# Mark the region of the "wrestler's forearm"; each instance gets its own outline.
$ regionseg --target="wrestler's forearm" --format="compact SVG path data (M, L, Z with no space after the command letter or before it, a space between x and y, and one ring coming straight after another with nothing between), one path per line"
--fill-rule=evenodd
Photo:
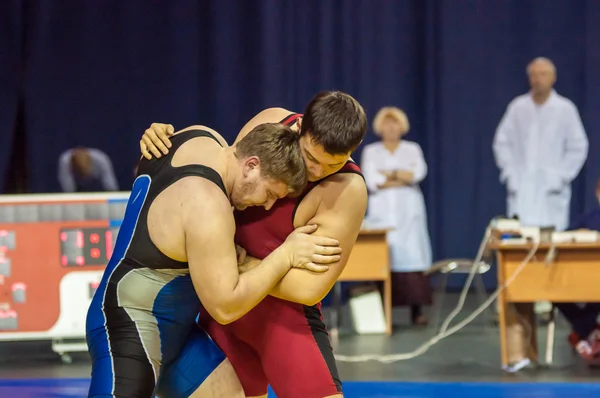
M328 294L336 280L337 277L332 278L329 274L335 273L335 271L329 270L323 273L317 274L300 269L293 268L286 274L282 280L273 287L268 295L284 300L301 304L308 306L312 306L318 303Z
M284 284L278 282L269 293L269 295L275 297L288 301L309 305L314 301L315 293L311 291L310 286L314 287L315 285L313 278L318 278L319 274L312 273L302 269L297 269L291 268L284 277L288 282ZM238 267L240 274L247 272L259 265L262 260L247 255L245 262ZM296 284L296 288L289 287Z
M339 262L329 264L329 269L325 272L318 274L295 269L291 269L274 288L270 291L270 295L309 306L314 305L324 298L335 284L339 276L342 272L348 260L359 233L367 205L367 193L364 181L358 175L345 176L347 184L331 185L339 192L327 192L317 212L309 222L318 225L318 229L313 234L332 237L338 241L342 250Z
M269 292L274 286L288 271L290 267L287 255L283 250L277 249L264 259L256 264L252 268L238 274L236 283L232 285L232 289L220 290L218 297L213 296L209 297L201 297L205 307L217 322L224 324L230 323L238 319L244 315L260 302Z

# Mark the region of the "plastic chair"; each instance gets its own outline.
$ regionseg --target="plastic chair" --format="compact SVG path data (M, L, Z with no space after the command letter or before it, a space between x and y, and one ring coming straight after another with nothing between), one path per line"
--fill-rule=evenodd
M429 275L436 273L440 273L442 277L440 282L436 288L434 298L436 301L434 304L434 320L433 327L437 334L439 330L442 310L445 298L447 287L448 275L453 274L467 275L471 272L473 265L473 259L446 259L434 263L430 269L425 273ZM472 285L474 288L478 299L479 305L483 304L488 298L482 276L490 270L491 266L486 261L480 261L475 274ZM493 313L495 319L495 312L492 305L490 309Z

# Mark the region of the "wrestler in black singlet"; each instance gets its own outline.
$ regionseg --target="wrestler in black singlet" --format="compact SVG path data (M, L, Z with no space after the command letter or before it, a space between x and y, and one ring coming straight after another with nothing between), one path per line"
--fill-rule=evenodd
M141 160L137 177L134 183L113 253L105 271L102 281L93 299L87 315L86 335L93 366L89 397L154 398L156 384L162 370L175 359L192 331L199 333L195 323L200 303L192 283L187 262L176 261L163 254L153 243L150 237L147 222L149 209L154 199L163 191L177 181L185 177L194 176L205 178L215 183L227 195L223 182L219 174L211 168L201 165L172 166L171 161L178 148L191 139L199 137L208 137L220 142L209 132L196 130L183 132L174 136L169 154L158 159ZM202 332L195 336L196 344L203 344L205 360L197 371L206 376L196 380L196 384L176 387L192 392L226 358L207 335Z

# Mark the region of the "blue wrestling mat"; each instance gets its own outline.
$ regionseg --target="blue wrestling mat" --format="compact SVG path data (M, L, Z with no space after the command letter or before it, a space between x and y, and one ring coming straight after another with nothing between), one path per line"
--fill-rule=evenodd
M600 384L586 383L488 383L414 382L350 382L344 382L345 398L516 398L587 398L600 397ZM0 397L13 398L81 398L86 397L89 379L0 379ZM276 397L272 393L268 397Z

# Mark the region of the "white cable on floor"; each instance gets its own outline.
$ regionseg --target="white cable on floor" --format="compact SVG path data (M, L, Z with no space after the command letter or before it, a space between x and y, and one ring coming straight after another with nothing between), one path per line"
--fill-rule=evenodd
M459 298L459 302L456 307L446 319L443 324L438 334L420 346L412 352L400 354L378 355L361 355L357 356L335 355L336 360L343 362L358 362L375 361L383 363L391 363L415 358L423 354L432 346L444 338L450 336L463 328L489 307L503 290L509 286L535 255L539 247L539 242L534 243L534 245L520 265L506 281L498 287L494 293L471 314L466 318L451 328L447 329L451 321L461 310L463 306L471 284L479 266L484 250L491 235L491 231L492 225L487 227L476 258L467 280Z
M490 239L493 225L491 221L485 231L484 236L480 244L477 254L470 271L467 279L459 297L459 301L456 307L447 317L441 327L437 335L444 333L453 319L459 314L463 307L470 288L476 274L480 266L480 263L483 257L483 253Z

